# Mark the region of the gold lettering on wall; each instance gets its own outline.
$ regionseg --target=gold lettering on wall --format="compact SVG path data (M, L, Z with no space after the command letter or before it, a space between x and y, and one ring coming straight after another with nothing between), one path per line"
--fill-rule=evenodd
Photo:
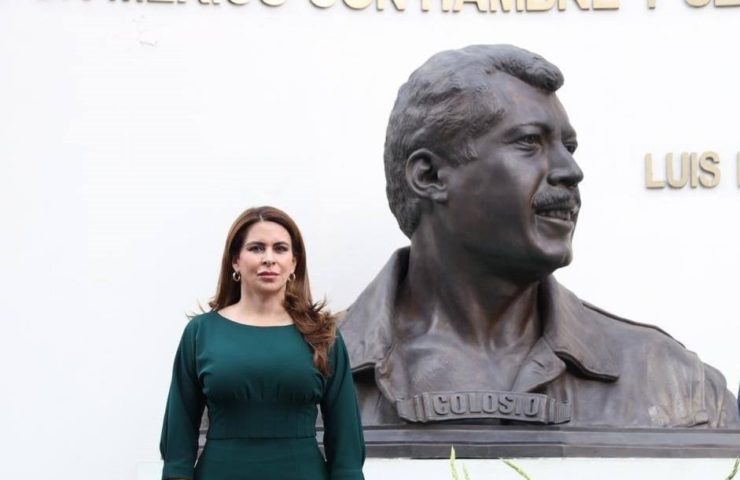
M702 186L708 188L713 188L720 184L721 174L719 167L719 161L720 163L719 155L715 152L709 151L702 154L699 160L699 169L704 173L698 177Z
M672 153L667 154L665 163L666 167L666 179L669 186L673 188L681 188L687 184L689 177L690 155L685 152L681 154L678 170L678 175L676 175L676 168L674 168L673 155Z
M584 10L588 10L589 8L589 0L575 0L576 3L580 9ZM565 10L568 2L568 0L558 0L558 9L561 11Z
M335 3L336 0L310 0L313 5L320 8L327 8L332 7Z
M526 7L528 11L546 11L551 9L555 5L555 0L527 0Z
M714 7L723 7L740 6L740 0L714 0ZM711 0L685 0L688 5L694 7L699 8L708 6L711 2Z
M646 187L650 189L661 189L665 187L665 182L661 180L655 180L653 172L653 160L652 155L648 153L645 156L645 177Z
M366 8L372 4L373 0L344 0L345 4L352 9L357 10L361 10Z
M514 7L514 0L490 0L490 9L493 13L497 11L499 6L502 11L507 12L511 11Z
M666 153L663 162L653 160L653 155L649 153L645 155L645 186L649 189L663 189L667 186L673 189L680 189L687 186L692 189L700 187L708 189L718 186L721 180L720 161L720 155L714 151L706 151L700 154L695 152L683 152L675 157L673 153ZM740 187L740 153L738 153L738 184Z
M392 5L394 6L396 10L400 11L404 11L406 8L406 0L390 0ZM386 7L385 0L377 0L376 9L382 12ZM424 2L425 0L422 0L422 9L423 11ZM427 3L427 9L428 7L428 0L426 0Z
M561 12L575 8L586 11L618 11L621 7L621 0L418 0L413 2L422 12L428 12L434 8L446 12L459 12L463 10L466 4L474 5L477 12L481 13L506 12L534 12L557 11ZM325 9L333 7L338 3L342 3L351 10L364 10L374 4L377 11L393 10L397 12L406 12L408 0L341 0L308 0L311 4L318 8ZM109 0L113 2L117 1L126 3L131 2L139 3L178 4L195 3L206 6L218 6L225 4L243 7L250 3L250 0ZM704 8L711 4L715 7L740 7L740 0L684 0L686 5L695 9ZM283 6L288 0L260 0L260 2L251 2L273 7ZM654 10L658 9L659 0L645 0L647 9ZM389 2L394 8L388 8ZM307 0L290 0L294 2Z
M619 0L593 0L593 9L598 10L616 10L620 8L620 4Z
M483 12L488 11L488 0L455 0L453 11L458 12L462 10L464 4L467 3L475 4L478 11Z

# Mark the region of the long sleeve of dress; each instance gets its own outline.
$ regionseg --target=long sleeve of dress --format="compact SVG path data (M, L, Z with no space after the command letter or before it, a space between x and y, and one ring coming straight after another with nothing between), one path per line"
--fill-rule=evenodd
M324 438L323 442L329 471L329 480L364 480L362 469L365 457L365 447L359 411L346 348L340 334L337 333L336 341L330 352L330 359L332 372L327 382L324 398L320 405L324 424Z
M194 466L197 453L200 422L204 409L205 401L201 386L198 380L195 363L195 349L197 330L197 323L191 320L184 331L175 357L172 378L167 403L160 443L160 450L164 464L162 479L175 478L194 479Z

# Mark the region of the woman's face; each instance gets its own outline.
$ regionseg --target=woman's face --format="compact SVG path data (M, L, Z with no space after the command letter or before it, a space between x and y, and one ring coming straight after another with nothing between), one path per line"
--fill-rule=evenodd
M283 294L290 275L295 269L296 264L289 232L280 224L269 221L262 221L254 224L248 229L243 245L236 260L232 266L241 276L241 281L248 291L260 294Z

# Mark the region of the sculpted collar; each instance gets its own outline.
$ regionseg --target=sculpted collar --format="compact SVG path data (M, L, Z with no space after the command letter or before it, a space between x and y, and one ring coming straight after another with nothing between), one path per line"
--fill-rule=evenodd
M544 328L543 338L544 348L548 348L564 362L570 365L588 378L610 382L617 380L619 376L617 356L602 332L596 329L590 320L596 313L586 306L572 293L558 283L554 277L550 276L541 282L539 292L540 312L542 316ZM406 275L409 255L409 246L396 251L377 276L360 295L353 305L349 308L341 324L342 334L347 347L353 372L374 368L382 370L383 364L393 344L393 311L399 283Z

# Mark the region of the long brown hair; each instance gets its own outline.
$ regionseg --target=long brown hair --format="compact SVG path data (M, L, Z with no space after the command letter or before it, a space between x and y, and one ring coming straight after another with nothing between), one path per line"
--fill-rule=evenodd
M277 223L287 230L291 238L292 252L296 261L295 278L287 283L285 297L283 305L302 335L313 351L313 364L323 375L328 376L330 372L328 352L334 342L336 334L336 324L331 314L325 308L325 302L313 302L310 289L304 243L300 231L295 222L284 212L269 205L247 209L235 220L230 229L225 244L216 294L209 303L212 310L218 310L238 302L241 295L240 283L232 280L233 264L243 247L249 227L258 222L267 221Z

